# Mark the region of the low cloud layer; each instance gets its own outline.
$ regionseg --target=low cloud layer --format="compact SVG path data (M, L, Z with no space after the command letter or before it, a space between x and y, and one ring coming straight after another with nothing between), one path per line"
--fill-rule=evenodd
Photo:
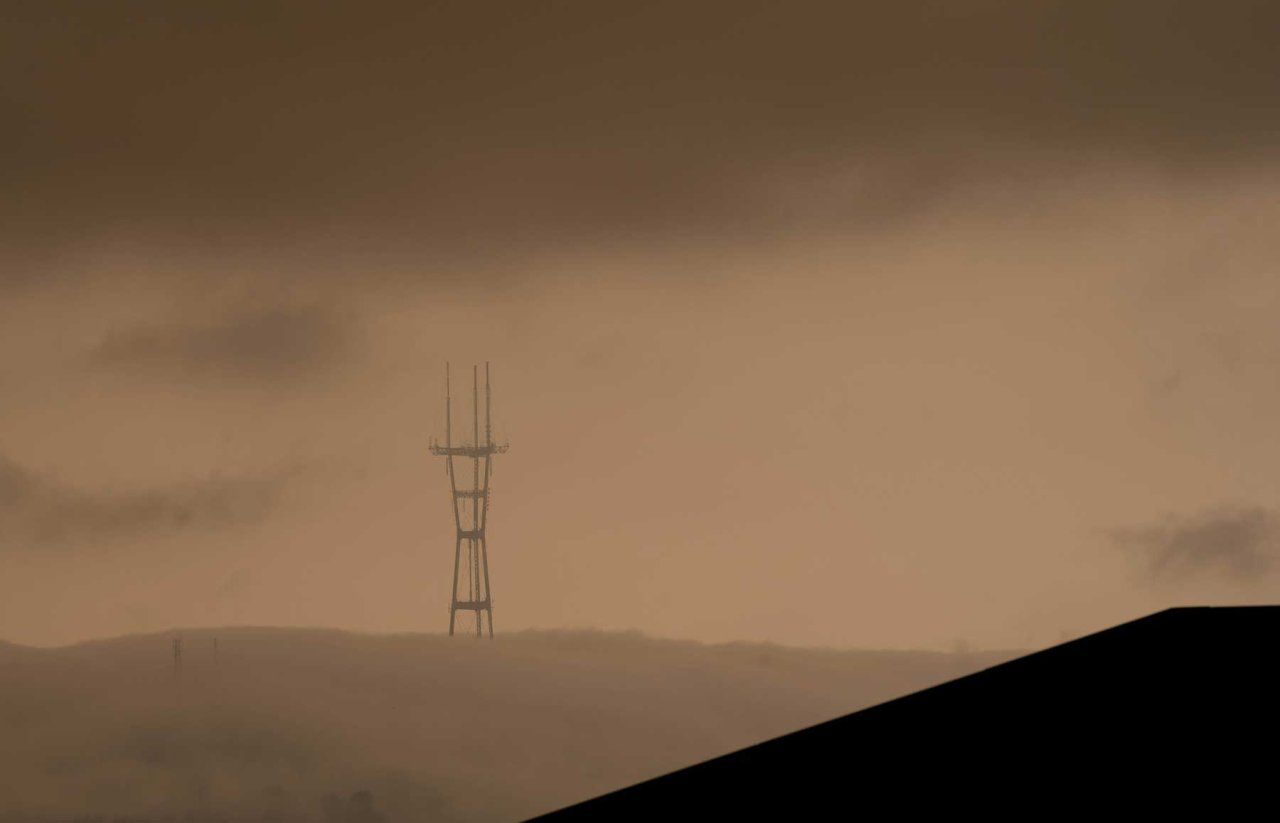
M213 478L175 486L134 491L110 491L92 492L75 488L26 468L0 454L0 550L42 550L96 546L117 541L184 532L196 532L249 524L263 520L273 511L292 472L261 477Z
M349 332L333 313L317 307L264 309L206 324L149 325L113 331L92 352L94 366L171 378L206 377L247 380L299 380L323 374L348 352Z
M1271 510L1258 506L1242 508L1212 510L1187 517L1171 519L1161 524L1112 530L1111 536L1117 545L1141 557L1153 579L1159 581L1175 581L1211 575L1220 575L1239 582L1250 582L1270 572L1280 554L1280 518Z
M1234 0L1219 3L1010 1L972 4L807 2L658 2L625 10L602 3L505 4L385 2L374 7L291 3L164 3L11 3L0 31L0 118L14 125L0 134L0 174L13 191L3 207L5 239L33 251L115 234L174 239L230 254L247 244L314 248L342 235L365 252L382 253L390 245L453 254L507 253L526 244L611 238L704 236L756 230L770 208L748 196L763 171L820 156L892 155L912 163L980 154L1001 157L1033 145L1072 157L1149 159L1207 165L1272 153L1278 114L1272 102L1280 61L1271 41L1280 13L1274 3ZM21 265L0 279L22 279Z

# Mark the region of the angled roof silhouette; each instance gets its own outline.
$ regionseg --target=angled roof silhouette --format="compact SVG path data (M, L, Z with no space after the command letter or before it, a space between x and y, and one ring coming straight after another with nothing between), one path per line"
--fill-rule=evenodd
M1280 607L1196 607L1171 609L1001 664L977 673L683 769L537 818L546 821L776 818L780 820L869 818L963 811L1037 819L1068 809L1100 818L1115 812L1222 812L1259 804L1273 809L1280 783L1278 678L1272 671L1280 631Z

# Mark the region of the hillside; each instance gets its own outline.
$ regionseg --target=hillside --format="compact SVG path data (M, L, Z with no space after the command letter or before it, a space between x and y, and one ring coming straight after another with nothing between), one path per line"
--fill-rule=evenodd
M170 634L138 635L47 650L0 643L0 820L64 820L79 817L205 820L514 820L536 814L995 664L1011 654L817 650L753 644L708 645L603 632L528 632L486 641L430 635L377 636L308 629L233 628L183 631L182 673L174 672ZM376 814L342 811L357 791L369 791Z

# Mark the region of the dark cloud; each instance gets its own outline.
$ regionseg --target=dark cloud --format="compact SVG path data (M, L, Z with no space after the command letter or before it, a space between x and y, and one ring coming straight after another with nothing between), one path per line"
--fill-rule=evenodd
M1153 387L1153 394L1157 400L1166 400L1181 390L1187 379L1186 368L1178 368L1168 373L1154 382Z
M1264 0L1177 1L1027 0L772 3L761 0L654 2L627 8L594 2L173 3L8 2L0 32L0 168L8 246L47 249L121 232L168 238L226 253L252 244L317 245L341 239L374 256L408 246L448 257L591 239L744 233L768 218L747 193L761 170L829 153L935 160L977 151L999 157L1020 146L1055 147L1068 157L1129 157L1217 168L1242 157L1274 156L1280 6ZM897 212L913 197L887 194L887 209Z
M1111 535L1116 544L1141 556L1155 580L1175 580L1207 574L1216 574L1243 581L1251 580L1269 572L1280 554L1280 518L1270 509L1255 507L1215 510L1184 518L1170 519L1163 524L1112 530Z
M34 472L0 455L0 549L44 549L98 545L124 540L245 525L262 520L274 510L293 472L282 472L262 477L214 478L161 489L95 492L76 489Z
M131 328L110 333L91 354L96 367L143 372L171 378L204 377L275 381L310 378L328 373L349 351L349 329L343 320L328 310L313 307L260 310L205 325L177 324Z
M33 493L40 485L38 481L34 475L0 455L0 507L12 506L21 502Z

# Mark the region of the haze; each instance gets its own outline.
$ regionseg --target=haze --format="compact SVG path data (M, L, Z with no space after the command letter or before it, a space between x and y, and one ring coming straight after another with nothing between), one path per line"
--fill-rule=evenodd
M1176 603L1264 602L1275 597L1279 332L1276 326L1280 161L1275 144L1279 6L1262 2L918 2L889 3L650 3L628 11L607 3L3 3L0 67L0 637L35 646L187 625L329 626L369 632L438 632L446 628L453 532L443 467L425 448L442 429L443 365L492 361L497 432L513 445L497 462L489 534L496 631L597 627L694 640L869 648L1034 648Z
M227 627L184 632L181 672L165 657L172 634L137 635L55 649L32 649L0 644L0 819L8 823L64 823L89 820L213 823L374 823L377 817L341 814L341 802L366 791L385 822L520 820L996 663L1007 654L792 649L762 644L712 645L646 638L635 633L559 632L504 633L491 642L441 635L361 635L330 630Z

